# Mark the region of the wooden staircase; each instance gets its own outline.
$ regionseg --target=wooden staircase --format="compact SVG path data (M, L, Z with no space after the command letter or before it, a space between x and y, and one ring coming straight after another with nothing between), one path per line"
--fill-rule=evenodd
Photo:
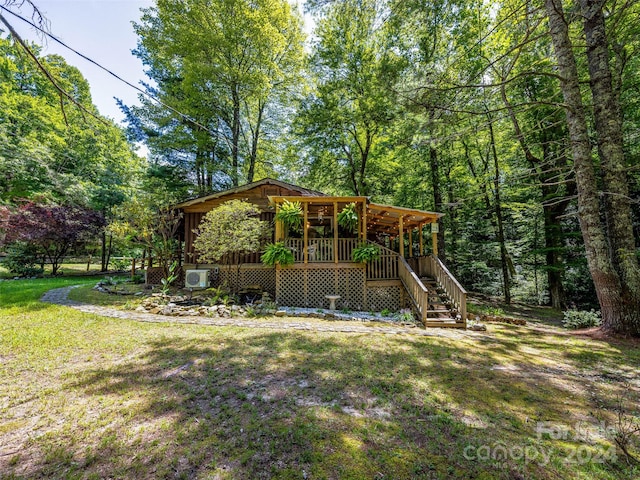
M453 305L451 299L445 290L433 277L425 276L419 279L427 289L429 293L428 300L428 307L426 312L425 327L437 327L466 328L465 322L463 322L461 315Z
M419 296L409 293L413 301L421 315L421 319L425 327L441 327L466 328L467 324L466 319L466 298L467 292L460 284L441 261L436 256L430 255L429 256L413 257L405 260L413 278L413 282L418 284L422 289L423 294ZM406 288L408 282L405 282L401 274L401 278Z

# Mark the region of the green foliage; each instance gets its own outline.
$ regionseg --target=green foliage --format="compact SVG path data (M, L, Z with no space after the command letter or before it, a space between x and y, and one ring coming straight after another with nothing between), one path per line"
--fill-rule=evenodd
M60 87L71 94L91 115L81 111L67 99L61 101L56 89L18 45L6 38L0 38L0 113L0 201L13 202L17 199L32 198L39 195L44 195L60 203L77 205L102 210L122 200L128 188L133 182L141 160L127 142L122 129L109 119L103 118L92 104L88 83L78 69L68 64L58 55L40 56L40 46L30 45L41 63Z
M381 314L381 316L386 317L390 316L394 313L390 310L385 308L380 312Z
M413 313L411 309L402 309L395 315L395 319L399 322L404 323L413 323L415 322L415 318Z
M284 199L284 202L279 206L278 211L275 216L275 220L282 222L287 233L291 231L298 232L301 230L303 219L303 211L300 202L290 202Z
M565 328L576 329L587 328L601 325L602 320L601 317L601 313L592 309L591 311L568 310L563 313L563 319L562 323Z
M267 222L261 221L258 216L260 212L255 205L241 200L231 200L208 212L204 217L197 231L197 235L194 244L200 263L217 263L226 255L237 255L258 252L266 235L269 230Z
M261 261L267 266L276 266L274 265L287 266L293 264L295 260L292 251L282 242L275 242L267 245L263 254L261 257Z
M343 208L338 214L338 224L343 228L349 232L354 233L358 225L359 221L359 217L357 212L355 203L350 203Z
M131 262L128 259L124 258L120 258L116 259L111 259L110 263L114 270L119 271L126 271L131 266Z
M178 279L178 262L174 261L169 268L166 276L161 279L162 288L161 291L165 296L169 293L171 285Z
M357 247L353 249L352 254L352 258L354 262L361 263L366 263L375 260L379 258L381 253L380 249L377 245L368 243L362 243Z
M279 150L270 139L277 139L287 111L302 83L303 45L302 20L287 0L185 0L180 2L160 1L153 7L144 9L141 20L133 25L139 39L135 53L148 68L148 74L155 82L148 90L161 96L164 102L198 122L188 121L177 113L150 101L144 101L142 106L128 109L131 136L147 141L153 157L181 168L195 183L199 193L211 190L211 179L237 185L245 178L251 183L261 166L279 157Z
M6 247L6 256L2 264L12 273L21 276L29 276L40 275L44 272L41 266L43 262L43 254L35 245L24 242L15 242Z

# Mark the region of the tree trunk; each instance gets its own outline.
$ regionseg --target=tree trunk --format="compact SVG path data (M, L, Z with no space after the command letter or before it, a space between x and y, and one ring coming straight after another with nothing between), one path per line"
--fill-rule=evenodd
M581 97L578 72L561 0L544 0L549 23L549 27L561 79L560 83L565 103L565 110L571 143L578 199L578 215L586 252L586 257L601 308L604 329L636 335L640 335L640 309L629 303L623 301L621 280L611 260L609 246L600 218L597 184L591 156L591 147L588 134L585 112Z
M435 211L439 212L443 212L443 203L441 185L439 179L439 164L438 153L436 149L433 145L429 145L429 161L431 173L431 179L433 192L434 206ZM446 255L444 237L444 222L439 219L439 231L437 235L438 257L446 264Z
M559 218L564 212L569 204L569 200L551 205L543 204L546 270L550 300L552 307L558 309L565 308L566 302L562 281L563 265L560 252L564 246L564 234ZM519 143L532 170L536 171L536 175L541 185L542 196L543 202L559 197L563 193L547 183L553 183L554 173L544 173L550 161L551 154L549 146L552 140L546 137L548 130L542 131L543 147L543 155L542 160L534 155L528 145L515 112L507 96L505 83L501 87L501 95L510 117ZM557 159L555 167L562 168L561 161Z
M500 181L499 177L500 173L498 158L495 143L495 139L493 127L493 121L489 115L489 128L491 147L494 164L494 197L497 228L497 238L500 248L502 276L503 278L503 286L505 302L508 306L511 302L511 281L509 259L505 241L503 214L501 206L501 198Z
M261 129L261 125L265 104L262 102L260 102L258 108L258 115L255 127L252 133L252 141L247 179L248 183L252 183L254 181L255 169L257 158L259 139Z
M233 85L232 90L233 113L232 124L232 166L231 177L233 186L239 186L239 152L240 130L240 99L237 91L237 87Z
M105 272L106 270L105 264L106 256L106 233L104 230L101 235L101 272Z
M635 310L636 314L625 320L610 317L605 324L605 328L617 331L640 334L640 268L637 261L627 175L624 155L621 111L613 87L611 71L609 64L609 52L603 10L604 1L580 0L587 50L587 56L599 155L605 193L604 198L606 214L606 224L614 268L620 276L622 308L626 310ZM628 321L632 324L627 326L623 325Z

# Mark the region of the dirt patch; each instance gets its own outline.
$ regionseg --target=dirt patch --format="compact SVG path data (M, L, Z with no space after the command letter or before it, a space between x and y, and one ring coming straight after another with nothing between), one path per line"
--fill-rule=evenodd
M592 328L581 329L569 331L568 334L588 338L595 340L604 341L611 343L617 343L634 347L640 347L640 338L627 337L609 332L599 327L590 327Z

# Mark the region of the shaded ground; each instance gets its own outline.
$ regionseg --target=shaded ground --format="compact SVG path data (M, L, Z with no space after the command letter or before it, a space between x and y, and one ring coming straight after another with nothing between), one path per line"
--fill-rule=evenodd
M595 427L615 425L614 409L620 400L637 408L640 398L640 384L637 375L640 353L636 347L569 335L547 326L490 325L487 333L460 332L456 337L393 336L140 323L105 318L35 301L47 286L5 281L0 286L0 475L4 478L338 478L636 478L640 473L615 456L607 437ZM589 436L579 434L583 424Z

